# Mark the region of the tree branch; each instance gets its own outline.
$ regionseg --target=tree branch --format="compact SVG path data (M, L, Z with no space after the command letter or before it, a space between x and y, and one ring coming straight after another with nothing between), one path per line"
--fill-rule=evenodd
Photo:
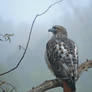
M29 92L43 92L53 88L60 87L62 86L63 88L62 80L56 79L52 79L54 80L49 80L44 82L38 86L37 87L33 87L32 90L28 91Z
M89 70L87 69L92 68L92 60L87 60L81 64L78 68L77 73L78 79L76 80L78 80L80 76L83 72Z
M27 43L23 54L22 55L22 56L19 61L16 65L16 66L6 72L0 74L0 76L7 74L13 71L18 68L24 57L28 48L28 47L30 40L33 28L35 22L38 17L43 15L53 6L63 1L64 0L60 0L50 5L45 11L41 13L36 15L32 23L29 34Z
M29 91L27 92L43 92L53 88L60 87L64 88L63 87L63 81L59 79L52 79L54 80L49 80L44 82L36 87L33 88ZM78 76L79 76L77 80L76 81L78 80L80 76L83 72L89 70L87 69L92 68L92 60L88 60L86 61L79 66L77 72L78 70L77 75Z

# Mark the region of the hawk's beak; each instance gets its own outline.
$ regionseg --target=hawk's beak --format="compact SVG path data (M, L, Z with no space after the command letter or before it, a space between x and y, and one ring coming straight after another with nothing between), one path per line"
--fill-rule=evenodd
M53 32L53 34L56 30L53 28L52 28L47 31L49 32Z

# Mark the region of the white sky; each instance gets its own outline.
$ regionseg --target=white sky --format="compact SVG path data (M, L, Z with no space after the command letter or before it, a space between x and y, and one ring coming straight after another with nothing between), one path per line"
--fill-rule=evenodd
M30 23L35 15L38 13L42 12L43 11L53 2L55 2L55 0L0 0L0 16L3 17L4 20L10 20L16 23L17 22L25 22L25 21ZM84 0L86 1L82 0L74 0L76 1L71 0L67 1L69 0L64 0L63 2L58 5L54 6L50 11L50 12L48 10L48 15L49 13L53 12L54 15L56 11L52 11L55 10L55 9L60 12L60 8L62 11L61 11L63 14L64 10L61 9L64 8L66 9L69 8L69 3L71 6L71 4L76 7L76 6L81 8L85 7L84 8L88 6L89 5L91 0ZM58 14L57 15L58 17Z

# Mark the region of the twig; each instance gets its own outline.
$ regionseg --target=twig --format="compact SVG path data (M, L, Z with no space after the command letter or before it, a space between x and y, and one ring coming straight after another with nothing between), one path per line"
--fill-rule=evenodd
M5 89L1 87L0 88L2 91L3 92L5 92Z
M30 31L28 38L28 40L26 46L26 47L22 56L16 66L6 72L0 74L0 76L7 74L13 71L18 68L18 67L22 61L25 55L28 48L28 47L30 40L31 35L33 28L35 22L37 18L38 17L45 14L50 8L56 4L57 4L63 1L64 0L60 0L50 5L45 11L41 13L36 15L33 21L31 26Z
M2 89L2 86L7 85L11 87L11 91L9 92L13 92L14 89L15 91L16 92L17 92L16 87L15 89L15 85L14 87L11 83L4 81L0 80L0 86ZM3 91L1 92L5 92L7 91ZM6 89L4 88L3 88L4 90Z
M48 90L53 88L60 87L62 86L63 88L63 81L59 79L55 79L53 80L49 80L41 84L36 87L33 88L29 91L27 92L44 92ZM77 80L76 80L77 82L80 76L84 71L88 70L88 68L92 68L92 60L88 60L83 63L78 67L78 71L77 76L79 76Z

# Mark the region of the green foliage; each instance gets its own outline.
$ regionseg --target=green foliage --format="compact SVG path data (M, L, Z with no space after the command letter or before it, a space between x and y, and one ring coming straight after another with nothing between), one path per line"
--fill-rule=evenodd
M3 35L0 35L0 41L5 41L3 40L11 42L11 37L15 36L13 35L15 34L9 34L7 33Z
M0 80L0 92L17 92L14 86L11 84L5 81ZM7 34L7 33L3 35L0 35L0 41L8 41L10 43L11 42L11 38L12 36L13 38L14 34Z

